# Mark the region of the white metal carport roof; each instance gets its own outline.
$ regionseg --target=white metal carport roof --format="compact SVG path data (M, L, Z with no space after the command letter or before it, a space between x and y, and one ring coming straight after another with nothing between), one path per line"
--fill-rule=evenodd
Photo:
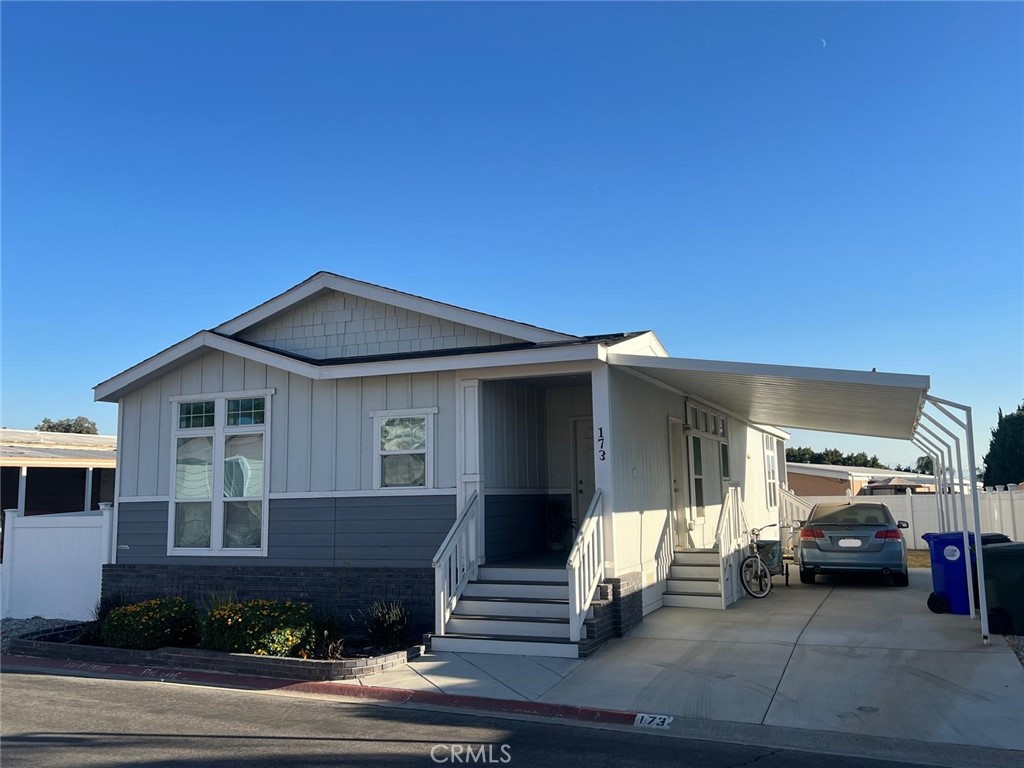
M752 423L860 435L911 440L932 455L939 466L934 479L939 492L938 503L942 503L943 458L951 474L955 466L959 477L965 477L958 434L924 409L927 402L965 434L974 522L969 524L965 493L956 494L962 515L964 552L969 549L969 530L977 535L981 530L975 466L971 407L929 395L930 380L927 376L688 359L608 353L607 362L723 408ZM978 607L983 644L990 644L983 555L977 558ZM964 558L967 582L972 581L973 558ZM956 519L955 501L951 493L945 503ZM975 617L975 603L972 590L968 590L971 618ZM922 417L942 433L922 422Z
M753 423L785 427L910 440L914 436L930 384L928 376L786 366L608 353L608 364L625 367L680 391L719 406Z

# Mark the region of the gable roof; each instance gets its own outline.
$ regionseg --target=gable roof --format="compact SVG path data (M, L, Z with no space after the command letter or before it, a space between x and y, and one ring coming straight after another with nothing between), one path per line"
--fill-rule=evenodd
M228 336L234 336L292 309L306 301L323 293L334 291L351 295L492 332L535 343L572 340L579 337L463 308L328 272L321 271L293 287L246 312L217 326L213 331Z
M424 298L328 272L321 271L295 286L250 310L209 330L200 331L94 387L94 400L116 402L121 396L170 370L213 350L233 354L312 378L333 378L342 376L373 375L407 371L398 369L423 366L417 360L431 358L450 359L444 368L458 367L453 361L457 357L479 356L465 364L481 365L494 364L492 358L506 354L523 356L534 352L545 353L547 358L556 359L565 353L574 359L594 354L581 350L612 345L644 334L612 334L601 336L574 336ZM315 359L266 346L238 336L245 331L290 311L314 298L336 292L386 304L514 339L514 343L495 346L462 347L456 350L426 350L419 352L343 358ZM582 351L570 352L574 346Z

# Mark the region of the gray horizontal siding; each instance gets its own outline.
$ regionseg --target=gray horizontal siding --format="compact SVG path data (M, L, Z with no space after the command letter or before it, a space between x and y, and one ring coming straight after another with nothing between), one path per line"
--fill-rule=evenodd
M455 496L427 496L423 497L369 497L336 499L335 559L337 565L360 566L415 566L430 565L433 557L455 520ZM416 525L419 530L408 530L407 525Z
M269 502L268 557L184 557L167 555L168 502L122 502L118 508L117 559L118 564L167 565L341 567L430 567L432 558L455 520L455 497L450 496L295 499L274 499Z

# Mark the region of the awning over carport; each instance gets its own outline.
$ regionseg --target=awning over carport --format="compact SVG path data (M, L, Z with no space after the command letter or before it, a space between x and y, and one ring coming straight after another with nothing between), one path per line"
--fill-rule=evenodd
M719 406L753 423L783 427L910 440L914 436L930 384L929 376L703 360L608 353L608 364L629 368L680 391Z

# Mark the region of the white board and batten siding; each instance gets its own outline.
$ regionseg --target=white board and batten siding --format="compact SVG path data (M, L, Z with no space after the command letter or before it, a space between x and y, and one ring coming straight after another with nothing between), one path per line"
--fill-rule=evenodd
M672 554L664 551L670 537L668 528L672 525L671 473L669 441L669 417L684 419L685 402L683 397L613 368L610 373L611 401L611 430L614 489L616 570L621 573L643 571L643 600L645 613L660 607Z
M210 352L143 386L121 400L121 449L119 453L120 499L168 497L171 465L173 405L169 399L176 396L273 389L269 429L270 494L274 496L373 491L373 471L378 452L372 411L414 408L437 408L434 418L433 488L452 490L455 486L455 372L439 372L317 381L222 352Z

